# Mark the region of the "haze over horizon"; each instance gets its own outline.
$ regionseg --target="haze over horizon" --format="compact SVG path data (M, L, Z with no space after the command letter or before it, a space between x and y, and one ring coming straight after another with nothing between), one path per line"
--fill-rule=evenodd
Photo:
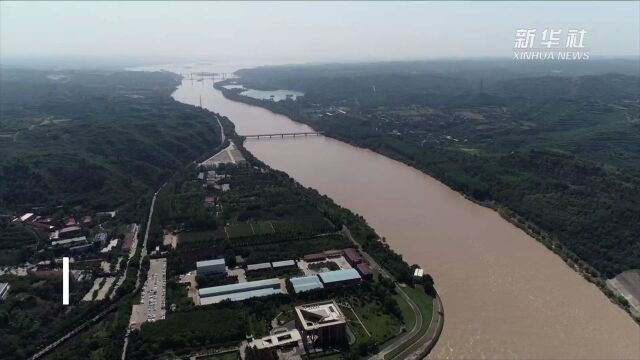
M163 61L247 60L265 63L412 60L455 58L511 57L516 29L522 28L547 29L583 29L587 31L585 43L593 57L639 56L640 52L640 5L636 2L524 2L472 3L468 2L338 3L303 3L295 2L273 3L206 3L141 2L131 3L102 2L98 3L60 2L49 3L1 2L0 7L0 57L4 65L32 60L58 62L79 59L89 62L106 62L145 63Z

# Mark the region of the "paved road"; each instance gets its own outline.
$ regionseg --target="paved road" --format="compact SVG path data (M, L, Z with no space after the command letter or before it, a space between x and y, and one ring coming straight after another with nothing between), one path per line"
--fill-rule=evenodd
M361 253L370 266L381 273L386 278L393 280L395 284L397 293L410 305L415 317L415 325L411 330L398 337L378 353L370 358L375 360L382 359L388 354L412 339L413 337L417 335L421 328L423 323L422 314L417 305L398 285L398 284L391 274L390 274L375 261L370 255L365 252ZM360 247L360 245L352 236L348 228L343 225L342 231L352 243L358 247Z
M75 328L31 357L32 360L38 359L62 343L75 335L91 324L99 320L115 308L118 302L116 301L96 316ZM154 210L156 198L160 191L166 184L165 182L155 193L150 207L149 216L142 248L140 260L138 269L135 290L139 288L141 280L141 273L142 259L148 254L146 249L150 225ZM224 143L225 139L224 129L218 115L215 116L220 128L221 136L221 147ZM128 338L130 331L128 327L123 348L122 359L124 360L128 343ZM115 295L115 288L113 292ZM138 230L136 229L136 235ZM129 263L127 263L127 269ZM129 261L131 260L130 256Z
M224 143L226 138L225 137L224 129L220 120L219 116L217 115L215 116L219 126L220 127L221 137L220 147L222 147Z
M164 183L154 194L151 204L143 241L142 246L140 259L137 273L137 277L135 287L136 292L140 286L141 282L141 273L142 263L144 258L147 254L147 244L149 233L151 223L157 197L161 190L167 183ZM128 344L128 338L130 334L130 327L127 327L124 339L123 349L121 358L124 360L126 357L126 351Z
M443 329L444 323L444 312L441 300L438 295L434 300L434 304L430 326L423 336L410 346L395 357L396 359L411 360L416 360L421 359L429 353L437 343Z
M141 272L142 260L147 254L147 244L150 226L155 206L156 199L161 190L167 183L164 183L156 192L153 197L149 213L149 215L141 252L140 263L140 267L138 268L138 272L136 282L136 290L138 289L141 283ZM121 360L126 360L126 350L128 346L128 340L131 330L128 326L125 335L122 353ZM218 115L214 115L219 126L221 135L220 143L220 147L222 147L226 138L225 139L224 129Z

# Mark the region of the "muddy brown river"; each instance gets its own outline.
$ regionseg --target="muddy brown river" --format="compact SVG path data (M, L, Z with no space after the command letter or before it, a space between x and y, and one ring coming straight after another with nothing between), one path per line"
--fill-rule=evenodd
M246 140L247 149L270 166L284 171L301 183L329 196L338 203L362 215L381 236L410 263L416 263L433 275L444 305L445 321L444 331L430 358L465 359L640 359L640 329L625 312L612 303L595 287L571 269L557 256L522 231L503 219L494 211L475 204L436 180L408 166L378 154L325 137L309 137L292 139ZM311 130L306 126L263 109L227 100L212 86L212 80L198 81L185 80L173 95L176 100L198 106L201 97L203 106L228 117L234 123L239 134L270 133ZM186 72L190 69L173 69L178 72Z

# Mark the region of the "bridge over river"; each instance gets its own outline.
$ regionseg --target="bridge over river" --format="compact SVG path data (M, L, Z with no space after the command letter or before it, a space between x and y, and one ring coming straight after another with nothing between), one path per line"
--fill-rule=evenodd
M263 138L269 138L278 137L282 138L286 137L307 136L319 136L323 135L323 132L287 132L283 133L278 133L262 134L258 134L242 135L246 138L256 138L258 139L262 137Z

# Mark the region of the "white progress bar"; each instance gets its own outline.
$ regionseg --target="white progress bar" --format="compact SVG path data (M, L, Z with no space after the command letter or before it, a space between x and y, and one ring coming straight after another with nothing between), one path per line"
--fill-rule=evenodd
M69 257L63 257L63 305L69 305Z

